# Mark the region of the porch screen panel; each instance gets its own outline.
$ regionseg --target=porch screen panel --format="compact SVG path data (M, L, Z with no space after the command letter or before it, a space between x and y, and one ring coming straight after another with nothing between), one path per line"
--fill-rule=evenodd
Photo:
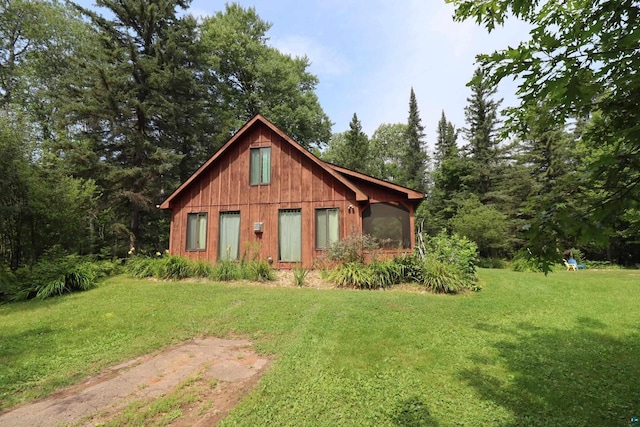
M240 237L240 212L236 211L232 212L220 212L219 243L219 259L228 260L238 260Z
M286 262L300 262L302 250L302 232L301 211L297 209L295 210L283 210L279 211L279 260Z
M389 203L372 203L363 213L363 233L368 234L374 237L382 247L386 249L411 248L411 241L410 218L409 211L401 205L396 205Z

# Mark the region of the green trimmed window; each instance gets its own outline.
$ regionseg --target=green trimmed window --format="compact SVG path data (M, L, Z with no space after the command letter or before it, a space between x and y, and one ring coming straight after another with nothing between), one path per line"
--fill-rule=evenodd
M202 250L206 250L207 228L207 213L187 213L187 231L186 250L197 251Z
M316 235L316 249L327 249L335 242L339 239L339 212L337 208L325 208L321 209L316 209L315 213Z
M264 185L270 183L271 165L271 147L250 148L250 185Z

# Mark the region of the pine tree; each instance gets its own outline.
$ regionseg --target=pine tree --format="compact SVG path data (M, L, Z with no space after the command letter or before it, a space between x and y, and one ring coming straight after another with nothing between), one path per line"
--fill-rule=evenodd
M400 163L400 171L401 175L400 184L419 191L426 191L426 176L427 164L429 159L424 147L426 143L425 138L424 127L421 123L417 102L413 88L411 87L409 107L409 114L405 136L405 144Z

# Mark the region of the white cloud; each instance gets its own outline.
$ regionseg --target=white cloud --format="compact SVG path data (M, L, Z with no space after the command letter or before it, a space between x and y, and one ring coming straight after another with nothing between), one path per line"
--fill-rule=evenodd
M310 38L297 35L290 35L288 36L271 38L271 45L283 52L291 55L301 57L306 55L311 62L311 71L315 74L322 76L339 76L348 73L350 68L347 60L343 58L340 54L332 49L325 46Z

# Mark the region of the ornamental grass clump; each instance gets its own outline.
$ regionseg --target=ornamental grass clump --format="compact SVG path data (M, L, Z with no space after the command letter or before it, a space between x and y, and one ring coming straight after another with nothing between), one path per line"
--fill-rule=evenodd
M275 279L275 275L271 266L266 260L252 260L254 261L244 262L240 263L241 274L242 278L246 280L257 281L270 281Z
M11 291L10 300L17 301L32 299L42 299L74 292L85 291L96 287L99 276L98 268L92 262L77 256L57 256L53 258L45 257L30 268L22 268L15 272L15 284Z
M306 277L308 272L309 271L299 265L296 265L293 270L293 281L295 286L300 287L304 286Z
M340 265L332 270L329 275L329 279L337 284L338 287L362 289L370 289L377 288L374 275L371 268L363 263L353 262L347 262L347 263Z
M435 258L425 260L422 284L429 290L436 293L443 293L454 294L470 288L472 283L464 279L464 275L455 265L445 263Z

